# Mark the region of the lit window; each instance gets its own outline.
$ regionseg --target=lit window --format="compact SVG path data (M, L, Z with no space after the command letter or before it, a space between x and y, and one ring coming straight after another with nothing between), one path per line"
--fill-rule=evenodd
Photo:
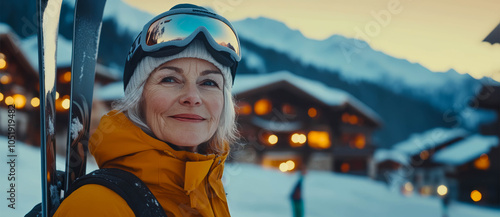
M272 105L270 101L267 99L261 99L257 101L254 106L254 110L257 115L264 115L270 113L272 109Z
M36 108L37 107L40 105L40 102L39 98L35 97L33 99L32 97L31 103L32 107Z
M278 137L276 135L272 134L271 136L270 134L267 140L270 145L275 145L278 141Z
M71 80L71 73L72 72L68 71L64 73L60 76L60 79L59 77L60 82L65 83L69 83Z
M289 104L284 104L282 107L282 112L287 115L295 115L295 109Z
M477 190L473 190L470 195L471 199L475 202L479 202L482 198L482 196L481 192L480 192Z
M438 185L437 192L440 196L443 196L447 194L448 192L448 188L444 185L440 185L439 187Z
M0 59L0 70L2 70L6 68L7 68L7 61L4 59Z
M0 54L0 70L2 70L6 68L7 68L7 61L5 60L6 58L5 54L1 53Z
M485 170L489 169L490 165L490 161L488 155L486 154L482 154L479 158L474 161L474 165L477 169L481 170Z
M298 147L303 146L307 139L306 135L297 133L295 133L291 135L290 140L290 145L293 147Z
M308 116L312 118L316 117L317 115L317 110L314 108L309 108L308 111Z
M241 115L247 115L251 114L252 110L252 109L251 105L246 102L240 102L238 106L238 113Z
M422 186L420 189L420 194L424 196L428 196L431 195L432 191L432 188L429 186Z
M4 96L1 92L0 95L0 103L4 98Z
M20 94L15 94L13 97L14 103L16 107L17 108L21 109L24 108L24 107L26 103L26 97Z
M365 135L361 134L360 134L356 135L356 136L354 140L354 146L359 149L363 149L365 147L366 143L366 139Z
M5 104L8 105L12 105L14 102L14 98L11 96L9 96L5 98Z
M63 109L67 110L68 108L69 110L70 104L70 99L65 99L62 101L62 105Z
M347 163L342 163L341 166L341 172L345 173L349 172L350 168L350 165Z
M430 154L429 153L427 150L423 150L420 154L420 158L423 160L427 160L428 159Z
M329 137L329 133L324 131L310 131L308 134L307 139L310 147L320 149L326 149L330 147L331 145L330 139Z
M10 83L12 80L11 76L9 75L4 75L0 77L0 83L5 85Z

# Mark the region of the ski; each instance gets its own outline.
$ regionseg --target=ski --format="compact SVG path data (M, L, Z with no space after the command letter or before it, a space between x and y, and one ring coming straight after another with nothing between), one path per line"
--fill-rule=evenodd
M53 210L57 208L59 204L58 180L56 175L55 134L55 118L56 114L55 107L56 89L55 91L57 63L56 62L56 52L59 21L62 0L37 0L38 33L39 77L40 109L41 157L42 197L42 216L46 217L51 215Z
M65 193L69 189L74 180L79 177L85 175L86 171L86 156L88 148L89 132L92 104L95 74L96 61L98 53L98 49L103 12L106 0L76 0L75 8L73 32L73 47L71 77L71 104L69 112L69 126L67 139L66 162L64 185Z

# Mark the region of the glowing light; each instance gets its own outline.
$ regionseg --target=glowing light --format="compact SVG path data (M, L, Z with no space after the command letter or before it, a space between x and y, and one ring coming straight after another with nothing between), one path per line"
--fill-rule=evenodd
M404 190L408 192L412 192L414 189L414 187L412 183L411 182L407 182L406 184L405 182L404 189Z
M70 99L64 99L62 102L62 107L67 110L68 108L69 110L70 104Z
M360 119L355 115L352 115L347 113L343 113L341 117L342 122L352 124L350 125L355 125L359 123L360 123Z
M444 185L439 185L437 189L437 193L441 196L443 196L447 194L448 192L448 188Z
M1 60L0 58L0 70L2 70L6 68L7 66L7 61L6 60L2 58Z
M290 160L289 160L286 162L287 166L289 171L290 169L290 171L294 169L295 168L295 164L294 161Z
M246 102L241 102L240 104L239 102L238 109L238 113L241 115L247 115L251 114L252 110L252 107Z
M60 81L63 83L69 83L71 80L71 73L72 72L68 71L66 72L60 77Z
M22 95L18 94L15 94L13 97L14 103L16 107L16 108L23 109L26 104L26 97Z
M423 160L427 160L429 157L429 152L427 150L423 150L420 154L420 158Z
M289 169L287 163L284 162L280 164L279 167L280 171L283 172L287 172Z
M480 192L477 190L473 190L470 195L471 199L475 202L479 202L482 198L482 196L481 192Z
M60 95L56 90L56 99L59 99Z
M317 115L317 110L314 108L309 108L308 111L308 116L312 118L316 117Z
M291 141L291 143L290 143L292 147L299 147L303 145L306 142L307 138L304 134L295 133L293 134L292 135L290 139Z
M365 147L366 143L366 139L365 135L361 134L358 134L355 138L354 143L355 147L359 149L363 149Z
M11 96L9 96L5 98L5 104L8 105L12 105L14 102L14 98Z
M39 98L35 97L31 99L31 103L32 107L36 108L37 107L40 105L40 101Z
M269 136L268 139L269 144L273 145L277 143L278 141L278 137L275 135L273 134Z
M342 163L341 166L341 172L345 173L349 171L350 169L350 165L347 163Z
M270 101L267 99L259 99L254 105L254 110L257 115L264 115L270 113L272 109L272 105Z
M429 186L423 186L420 190L420 194L424 196L428 196L431 195L432 192L432 188Z
M310 131L308 134L307 139L310 147L320 149L326 149L330 147L331 145L330 139L329 137L329 133L324 131Z
M295 114L295 109L289 104L285 104L282 106L282 110L284 114L293 115Z
M1 92L0 95L0 103L4 98L4 96Z
M479 158L474 161L474 165L477 169L481 170L485 170L489 169L490 165L490 161L488 155L486 154L482 154Z
M0 83L6 85L4 84L9 84L12 80L11 76L9 75L4 75L0 77Z

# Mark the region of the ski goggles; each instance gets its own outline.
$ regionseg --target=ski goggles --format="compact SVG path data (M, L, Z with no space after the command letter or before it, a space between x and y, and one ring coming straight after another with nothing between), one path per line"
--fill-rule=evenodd
M126 79L128 73L132 74L139 61L145 56L151 56L156 57L174 55L180 52L186 47L195 39L201 39L205 44L207 49L214 59L223 65L230 67L233 80L234 80L237 64L241 59L241 55L239 39L232 25L224 18L216 14L204 10L193 8L183 8L168 11L159 15L146 24L141 32L135 40L128 54L124 77Z

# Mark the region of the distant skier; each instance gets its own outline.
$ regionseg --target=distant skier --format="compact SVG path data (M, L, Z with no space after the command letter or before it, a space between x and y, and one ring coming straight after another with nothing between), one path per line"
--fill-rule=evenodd
M231 92L238 62L241 60L239 40L231 24L224 18L201 7L189 4L179 4L148 22L131 47L125 64L124 81L125 97L113 105L113 110L102 118L98 128L89 140L89 149L101 169L120 169L136 176L143 182L154 196L152 203L142 207L147 210L153 206L160 207L166 216L172 217L189 216L219 217L230 216L225 192L221 181L225 161L229 151L229 145L236 139L235 110ZM131 203L117 191L97 184L86 184L69 195L61 204L54 216L138 216L136 210L137 204ZM133 182L130 188L143 186L138 182ZM86 176L91 178L97 172Z
M303 217L305 212L304 208L304 204L302 192L302 185L305 175L307 172L305 168L302 168L299 173L299 178L290 196L292 203L292 208L293 216L296 217Z

